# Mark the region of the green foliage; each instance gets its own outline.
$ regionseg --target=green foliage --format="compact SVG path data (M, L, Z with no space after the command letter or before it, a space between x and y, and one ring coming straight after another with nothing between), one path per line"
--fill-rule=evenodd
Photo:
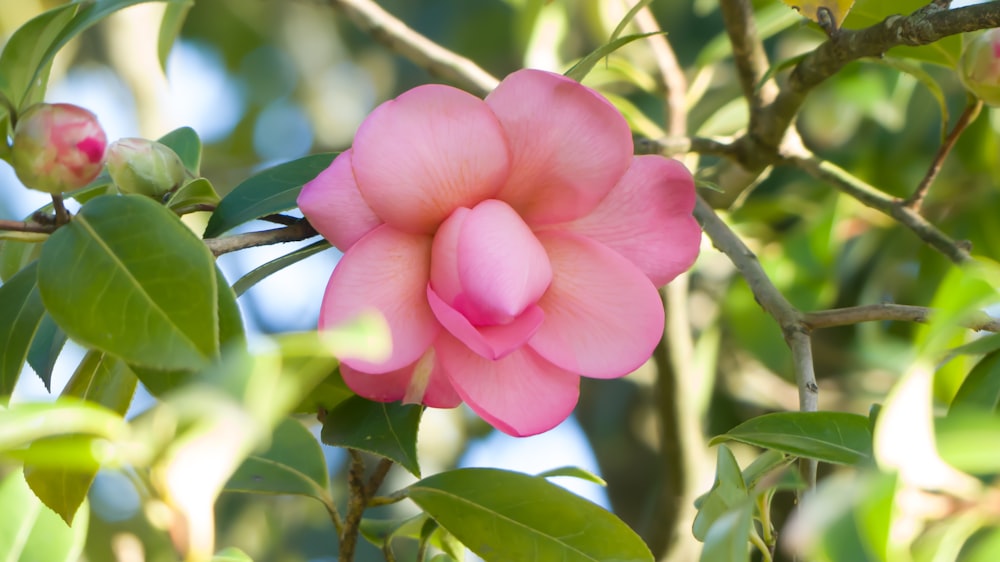
M715 444L728 440L734 440L799 456L835 463L858 465L870 462L872 457L872 437L868 418L859 415L839 412L779 412L755 417L739 425L728 432L713 439L709 444Z
M417 432L423 407L418 405L403 405L396 403L379 403L355 396L346 399L327 412L323 424L321 438L325 444L362 450L382 456L396 462L416 476L421 476L416 451Z
M81 507L73 525L69 526L54 513L46 508L32 493L19 471L10 471L0 482L0 510L7 514L15 515L0 518L0 559L9 562L36 560L50 562L72 562L80 559L87 533L89 513L85 506Z
M0 342L3 346L0 350L0 399L5 401L12 391L29 352L32 340L45 312L37 287L37 263L33 262L31 266L24 269L0 286Z
M282 256L259 266L242 277L233 284L233 290L239 297L252 287L269 276L289 266L315 254L330 248L329 242L321 240Z

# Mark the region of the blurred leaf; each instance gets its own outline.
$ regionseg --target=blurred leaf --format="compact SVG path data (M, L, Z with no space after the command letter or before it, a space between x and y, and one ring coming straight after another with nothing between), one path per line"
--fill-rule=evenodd
M213 258L202 242L171 212L147 197L135 195L99 197L85 204L72 222L59 229L44 245L38 268L39 288L43 301L52 317L67 334L85 345L115 354L132 364L161 369L200 368L219 355L218 282Z
M71 526L74 515L84 501L99 467L96 462L88 471L78 469L88 463L86 458L76 463L67 463L66 458L70 451L63 444L50 443L59 455L58 464L40 467L28 461L24 468L25 479L37 497ZM131 402L137 382L136 377L121 360L98 351L90 350L84 358L62 392L62 396L80 398L106 407L124 417ZM33 442L26 454L28 459L32 459L32 449L41 449L46 440Z
M28 487L19 471L11 471L0 482L0 512L8 515L0 518L0 559L4 562L77 562L83 553L89 520L89 507L83 504L74 519L76 523L72 527L68 526L53 512L44 507Z
M973 341L950 350L951 355L967 354L970 355L984 355L1000 349L1000 333L996 333L979 337L973 340Z
M20 403L0 411L0 453L25 447L35 440L58 435L77 434L97 436L113 441L119 440L128 433L128 426L122 417L114 411L91 402L67 398L61 398L53 402L41 403Z
M718 520L735 509L751 505L741 470L731 450L724 445L720 445L717 451L717 460L715 480L711 489L696 500L695 505L698 510L692 526L692 533L696 539L703 542L707 540L710 531ZM744 548L748 539L749 528L742 538Z
M783 0L785 4L789 5L799 12L802 16L818 23L822 23L822 17L819 10L824 9L828 10L833 20L834 27L839 28L854 4L855 0Z
M613 31L610 37L612 41L618 38L627 26L632 22L639 11L650 4L653 0L640 0L633 5L625 15Z
M605 96L625 118L631 130L643 137L651 139L660 139L667 135L660 126L647 116L633 103L628 99L623 96L607 93Z
M67 340L66 334L59 328L48 314L44 314L30 346L27 356L27 361L31 367L44 384L47 390L51 391L50 385L52 372L59 355Z
M41 250L42 243L18 241L4 240L0 242L0 282L6 282L27 265L36 260Z
M253 562L252 558L241 550L235 547L228 547L219 551L212 557L211 562Z
M761 40L767 39L788 28L799 24L801 20L798 14L776 3L765 3L761 8L755 11L755 21L759 36ZM732 45L727 33L723 31L703 43L701 50L698 54L695 64L698 68L710 66L731 55L732 51Z
M308 156L267 169L249 178L238 185L222 199L209 221L204 234L205 238L216 237L237 226L263 216L288 210L296 207L296 200L302 186L328 167L337 154L333 153L326 153Z
M210 182L203 178L197 178L184 184L175 191L166 202L167 207L171 210L179 214L184 214L191 211L196 205L209 205L213 206L217 205L220 199L219 196Z
M184 2L172 3L167 6L164 12L160 27L158 38L157 47L158 56L162 70L165 74L167 67L167 60L176 38L180 33L183 24L188 12L194 3L194 0L188 0ZM198 173L195 168L194 173Z
M334 504L329 495L329 478L325 457L318 441L304 425L293 418L286 418L275 430L268 450L250 456L236 471L225 486L224 491L258 493L303 495L317 499L329 508Z
M1000 296L997 291L1000 281L1000 265L993 261L977 256L974 260L950 269L938 287L931 305L935 312L927 324L919 328L916 345L926 357L935 358L949 347L949 343L958 335L966 335L968 330L963 323L981 313L981 309L996 302Z
M981 475L994 475L1000 472L1000 447L996 447L995 443L1000 443L1000 418L991 412L977 411L951 412L945 417L935 419L934 429L936 449L941 458L950 465L967 473Z
M579 82L585 77L598 62L623 46L628 44L636 40L659 34L666 34L662 32L632 34L616 38L603 45L590 53L581 59L563 74L567 77Z
M968 375L958 390L950 406L950 412L965 408L975 408L990 411L995 411L1000 403L1000 351L993 351L981 359Z
M901 59L885 56L878 58L869 57L860 60L884 65L911 76L921 83L937 102L941 113L941 138L944 139L948 132L949 116L946 95L934 77L917 64Z
M775 449L790 454L839 464L858 464L870 462L872 453L872 437L867 417L854 414L837 412L778 412L755 417L737 426L725 434L713 438L709 444L713 445L729 440L733 440L765 448Z
M8 281L0 286L0 404L5 404L17 381L25 361L35 334L45 312L37 287L37 261L23 269Z
M169 132L158 139L159 142L170 148L178 155L188 172L195 177L200 176L200 167L202 156L202 143L196 131L189 127L182 127ZM167 7L167 11L176 10L187 11L194 2L189 0L185 3L175 3Z
M386 403L374 402L358 396L353 396L343 401L327 413L321 434L323 443L334 446L354 448L376 454L394 461L416 476L421 476L416 451L417 432L423 407L418 405L403 405L399 403Z
M874 555L874 559L883 560L899 559L899 555L893 556L894 542L899 542L898 538L894 541L891 535L896 507L896 501L897 481L896 474L881 474L872 480L867 490L864 501L855 506L853 516L857 523L858 532L867 551Z
M969 547L963 551L962 562L995 562L1000 551L1000 528L995 527L991 527L988 531L971 541Z
M751 529L753 509L753 505L747 502L723 514L713 522L704 539L704 546L699 560L705 562L725 561L730 562L749 562L750 558L748 537Z
M773 472L786 468L796 459L777 450L767 450L759 456L749 465L742 472L742 477L746 487L750 493L755 493L763 491L757 489L758 485L763 485L765 490L778 482L770 482L764 479L775 474Z
M262 280L276 272L315 254L330 248L330 244L325 240L321 240L266 263L247 273L233 284L233 289L237 297L241 296L248 290Z
M400 519L385 519L363 518L360 523L359 528L361 535L367 540L373 544L380 547L397 535L419 540L420 532L425 522L430 519L424 512L412 517Z
M615 516L596 505L540 478L503 470L479 468L467 468L444 472L416 482L404 490L407 496L470 549L488 562L518 560L560 560L565 562L586 561L652 561L653 557L644 543L631 529Z
M54 8L35 17L16 30L7 42L0 57L0 91L13 105L16 110L22 110L25 97L37 73L42 67L47 65L46 54L48 49L57 39L61 31L65 28L81 5L77 3L70 3Z
M576 478L602 486L607 486L607 482L599 476L585 469L575 466L566 466L545 471L536 475L543 478L562 477L569 477Z

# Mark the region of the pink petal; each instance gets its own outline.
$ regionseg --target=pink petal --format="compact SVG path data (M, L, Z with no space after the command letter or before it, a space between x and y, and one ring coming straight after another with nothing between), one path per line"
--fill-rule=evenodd
M538 306L533 305L508 324L488 326L474 326L466 317L442 300L428 284L427 294L430 305L435 315L445 329L482 357L489 359L499 359L525 344L537 331L544 319L544 314Z
M488 324L507 323L537 301L547 289L552 279L552 270L546 252L530 229L508 204L495 200L487 200L473 208L462 225L457 248L458 275L466 297L471 305L485 316Z
M392 337L392 354L388 360L378 364L352 359L344 359L343 363L360 371L377 374L393 371L413 363L429 348L440 329L426 298L426 286L428 281L431 241L430 237L403 233L387 225L381 225L353 245L344 255L331 276L322 304L319 322L320 329L335 326L353 318L363 310L376 309L387 319Z
M592 90L560 75L536 70L521 70L510 75L485 99L500 121L510 142L512 159L510 175L498 198L508 202L532 225L573 220L591 211L612 188L630 164L633 148L630 130L622 115L604 98Z
M349 388L360 396L379 402L396 402L404 399L410 387L417 364L428 356L433 361L434 353L430 348L425 356L409 366L383 374L370 374L355 370L345 365L340 368L341 376ZM452 387L439 362L435 362L430 378L423 395L422 403L428 406L438 408L452 408L461 404L461 399Z
M329 167L312 180L304 185L297 200L299 206L310 223L320 234L341 251L345 251L366 234L382 223L361 196L355 181L351 164L352 150L347 150L336 157Z
M646 273L655 286L661 287L692 266L698 254L702 232L692 215L695 201L695 187L690 172L679 162L656 155L636 156L631 166L618 184L590 214L565 225L567 229L596 240L619 252Z
M453 386L464 401L487 422L504 432L516 436L527 436L547 431L567 418L577 403L579 392L579 377L546 361L529 348L524 347L497 361L488 360L474 353L461 342L443 333L435 347Z
M435 234L432 248L431 269L430 277L431 286L438 296L451 305L454 305L456 301L463 292L458 273L458 258L457 253L459 237L465 220L471 211L467 208L459 208L443 223Z
M413 89L381 105L366 119L357 132L354 144L353 169L362 195L378 217L400 230L418 233L432 233L443 220L459 207L469 207L496 194L506 179L509 167L507 142L496 118L482 100L458 89L441 85L425 85Z
M664 325L664 311L658 292L642 271L615 251L595 241L569 232L549 231L539 233L539 239L548 251L555 274L550 289L538 303L546 315L543 325L529 343L541 356L562 368L590 378L612 378L626 375L640 366L650 357L662 334Z

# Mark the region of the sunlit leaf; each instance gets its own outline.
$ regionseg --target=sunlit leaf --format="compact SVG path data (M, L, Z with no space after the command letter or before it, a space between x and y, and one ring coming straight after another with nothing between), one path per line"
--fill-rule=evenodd
M748 537L751 529L753 509L752 504L746 502L726 512L713 522L704 539L704 546L699 561L706 562L726 561L731 562L749 562L750 557Z
M76 399L61 398L54 402L40 403L21 403L0 411L0 452L23 448L36 440L48 437L69 434L80 434L100 437L113 441L121 440L128 432L128 426L121 416L112 410L96 404Z
M836 412L779 412L755 417L739 425L728 432L712 439L711 444L732 440L781 451L789 454L839 464L859 464L871 461L872 439L868 418L855 414Z
M658 34L662 34L663 32L646 33L632 34L616 38L593 51L581 59L563 74L568 77L579 82L585 77L598 62L623 46L628 44L636 40Z
M329 445L352 448L367 451L395 461L419 478L420 470L416 454L416 444L417 432L423 407L418 405L404 405L397 403L386 403L374 402L357 396L345 400L327 413L322 430L322 441Z
M993 445L1000 442L1000 418L990 412L965 410L951 413L945 417L936 419L934 426L936 449L941 458L950 465L960 470L973 474L993 474L1000 473L1000 448Z
M603 478L589 471L577 466L566 466L545 471L536 475L543 478L562 477L570 477L579 479L603 486L608 486Z
M89 520L89 508L85 505L81 506L71 528L58 515L44 506L33 494L19 471L11 471L0 482L0 512L9 515L0 518L0 559L4 562L77 562L83 553Z
M219 355L218 290L214 260L205 246L173 213L149 198L136 195L102 196L87 203L72 222L59 229L45 244L39 262L39 289L46 308L58 325L74 339L86 345L118 355L130 363L157 369L200 368Z
M488 562L518 560L559 560L565 562L619 561L626 562L652 561L653 557L641 539L617 517L596 505L542 478L502 470L481 468L467 468L440 473L417 482L405 489L405 494L471 550Z
M698 510L692 526L692 533L696 539L703 542L707 539L709 532L718 520L735 509L751 505L741 470L731 450L722 444L718 449L715 481L710 491L698 498L695 503ZM743 537L744 545L747 540L747 532Z
M32 341L45 312L37 287L37 261L30 266L22 270L8 281L0 286L0 403L5 403L18 379L31 345Z
M202 143L196 131L189 127L182 127L169 132L158 139L159 142L172 149L178 156L188 172L195 177L199 175L202 155ZM188 10L193 3L189 0L188 3L177 3L169 5L167 10Z
M996 410L1000 401L1000 351L993 351L980 360L968 375L958 390L950 406L950 411L954 412L961 409L970 408L982 409L988 411Z
M169 209L179 214L183 214L197 209L198 205L216 206L220 199L219 196L210 182L204 178L197 178L186 183L181 186L171 195L166 204Z
M194 3L194 0L188 0L185 2L177 2L169 4L165 9L161 23L158 36L157 47L158 56L162 70L165 72L167 67L167 60L176 38L180 32L188 12ZM197 168L193 171L197 173Z
M327 240L321 240L266 263L247 273L233 284L233 290L239 297L252 287L269 276L295 263L331 247Z
M7 42L0 57L0 91L13 105L16 110L24 109L22 103L38 71L47 64L46 55L48 49L73 17L80 5L75 3L62 5L39 15L26 23L15 32Z
M238 185L222 199L209 221L204 234L205 238L216 237L239 225L266 215L282 212L296 207L296 200L302 186L328 167L337 154L325 153L308 156L267 169L249 178Z

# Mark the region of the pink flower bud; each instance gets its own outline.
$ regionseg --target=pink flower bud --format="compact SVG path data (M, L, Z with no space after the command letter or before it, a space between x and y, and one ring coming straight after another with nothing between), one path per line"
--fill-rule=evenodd
M107 139L94 113L70 104L36 104L20 115L15 130L12 149L12 163L19 179L29 188L51 193L58 193L83 187L96 178L102 169Z
M984 103L994 106L1000 106L1000 28L994 28L986 31L966 43L960 62L960 78L965 87L976 96L982 99Z
M140 138L124 138L114 142L108 147L107 166L110 176L120 191L127 193L136 193L159 199L166 193L180 186L187 174L183 164L178 155L170 148L158 142Z

